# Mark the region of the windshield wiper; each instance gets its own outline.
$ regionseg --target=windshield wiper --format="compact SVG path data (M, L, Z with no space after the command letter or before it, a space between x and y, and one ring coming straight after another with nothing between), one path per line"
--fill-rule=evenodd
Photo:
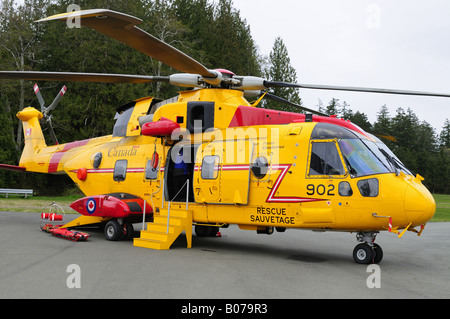
M390 164L393 170L392 172L394 172L398 177L399 173L399 169L401 169L401 168L393 157L388 154L384 149L380 148L378 148L380 152L384 155Z

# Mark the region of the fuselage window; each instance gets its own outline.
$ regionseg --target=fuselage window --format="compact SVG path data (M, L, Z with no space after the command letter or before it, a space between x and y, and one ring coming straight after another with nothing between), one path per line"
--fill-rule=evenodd
M118 160L115 165L113 176L113 180L118 182L123 181L126 179L127 165L127 160Z
M379 183L378 179L374 178L371 179L361 180L357 182L357 185L359 190L362 196L367 197L377 197L379 193Z
M341 160L338 151L334 142L313 142L311 152L310 165L309 176L319 176L323 175L330 176L340 176L345 175L345 171Z
M339 183L338 191L340 196L351 196L353 195L353 191L349 182L344 181Z
M102 153L100 152L96 152L91 158L91 163L94 169L98 169L100 167L102 160Z
M201 178L204 179L215 179L218 177L219 165L219 160L220 160L219 156L215 155L216 156L206 156L203 158L201 172Z

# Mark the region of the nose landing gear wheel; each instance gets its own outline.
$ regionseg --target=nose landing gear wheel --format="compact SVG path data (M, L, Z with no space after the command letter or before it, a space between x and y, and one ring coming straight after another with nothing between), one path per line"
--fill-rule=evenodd
M219 227L209 226L204 226L196 225L195 228L195 232L197 237L216 237L217 234L219 230Z
M383 251L381 247L378 244L374 243L373 246L374 244L373 250L375 254L374 260L374 264L376 264L380 263L383 258Z
M356 263L361 264L376 264L380 263L383 257L383 251L379 245L374 243L372 248L369 244L363 243L362 243L357 245L354 249L353 253L353 257Z
M370 264L374 261L375 254L372 248L368 244L362 243L363 244L358 244L354 249L353 253L353 257L356 263L361 264Z
M379 232L372 231L370 232L358 232L356 235L357 240L362 244L358 244L354 249L353 253L353 257L356 263L361 264L376 264L380 263L383 258L383 252L380 246L374 242L378 233Z

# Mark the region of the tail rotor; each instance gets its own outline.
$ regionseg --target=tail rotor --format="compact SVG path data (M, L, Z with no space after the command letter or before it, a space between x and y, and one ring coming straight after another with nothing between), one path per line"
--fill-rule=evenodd
M39 88L37 84L35 84L34 87L34 91L41 107L41 111L43 115L43 119L46 121L49 131L50 136L54 145L59 144L54 131L52 124L52 115L50 114L52 110L54 110L59 103L61 99L67 91L67 87L64 85L51 104L47 108L45 105L45 101Z

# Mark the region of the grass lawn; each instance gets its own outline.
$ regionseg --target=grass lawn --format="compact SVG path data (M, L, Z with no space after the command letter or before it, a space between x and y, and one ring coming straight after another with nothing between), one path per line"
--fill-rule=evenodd
M0 211L39 212L54 201L64 209L65 213L72 213L79 214L68 206L73 202L82 196L49 197L34 197L25 199L18 197L10 196L8 199L4 198L0 198ZM445 195L435 194L434 196L436 203L436 212L432 222L450 222L450 195Z
M72 213L79 214L69 207L71 203L80 198L79 196L52 197L30 197L26 199L19 197L10 195L9 198L0 198L0 211L8 211L12 212L16 211L25 212L33 212L40 213L46 207L50 205L53 201L62 207L65 213Z
M436 194L432 196L434 196L436 203L436 212L434 217L431 221L440 222L446 222L450 221L450 195L444 195Z

